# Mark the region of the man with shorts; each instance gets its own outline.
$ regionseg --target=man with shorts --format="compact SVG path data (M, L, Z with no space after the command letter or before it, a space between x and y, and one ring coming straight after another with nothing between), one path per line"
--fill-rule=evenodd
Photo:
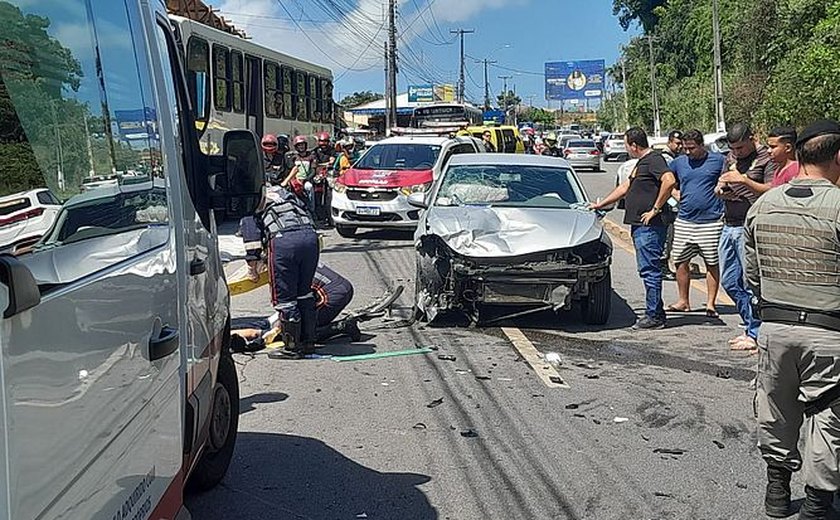
M677 218L674 224L674 241L672 257L677 269L676 274L679 300L665 310L680 312L690 312L690 260L698 254L702 257L706 265L707 299L705 311L707 317L718 318L715 305L720 281L718 247L723 228L724 203L716 196L715 189L719 179L724 170L725 158L722 154L705 151L703 132L692 130L683 134L683 146L687 154L678 157L669 164L678 181L680 206Z

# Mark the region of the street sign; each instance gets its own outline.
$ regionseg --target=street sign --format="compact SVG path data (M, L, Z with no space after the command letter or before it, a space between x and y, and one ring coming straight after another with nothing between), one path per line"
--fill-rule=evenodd
M435 85L427 84L425 85L408 85L408 101L411 103L433 103L435 100Z
M599 99L603 96L605 83L605 60L582 60L581 61L545 62L545 89L546 99L559 101L572 100Z

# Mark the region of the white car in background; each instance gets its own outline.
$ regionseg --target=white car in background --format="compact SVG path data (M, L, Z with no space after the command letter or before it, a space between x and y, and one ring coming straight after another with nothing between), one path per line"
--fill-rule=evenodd
M48 189L42 188L0 197L0 253L20 254L25 252L39 240L51 227L62 206L61 201Z
M627 153L624 140L624 134L614 133L607 137L604 143L604 161L608 161L611 159L616 159L616 160L627 157Z

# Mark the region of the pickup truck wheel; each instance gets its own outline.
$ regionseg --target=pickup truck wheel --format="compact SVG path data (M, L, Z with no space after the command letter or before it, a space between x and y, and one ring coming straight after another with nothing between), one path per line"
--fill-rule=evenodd
M221 356L213 400L213 408L211 413L207 445L190 478L189 487L195 491L205 491L211 489L221 482L227 471L233 454L238 430L239 408L239 394L238 377L232 357L224 352Z
M336 230L339 235L344 238L352 238L355 236L357 228L356 227L340 225L336 224L335 227Z
M601 281L590 284L589 295L581 300L581 309L583 321L587 324L594 325L601 325L606 324L610 316L612 295L611 278L609 271Z

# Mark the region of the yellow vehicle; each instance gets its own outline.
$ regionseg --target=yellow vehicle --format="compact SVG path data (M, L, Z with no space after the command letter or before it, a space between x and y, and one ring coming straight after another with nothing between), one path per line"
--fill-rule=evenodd
M497 152L504 153L525 153L525 148L517 127L511 125L493 126L471 126L467 128L468 132L474 137L481 139L485 131L491 131L491 140Z

